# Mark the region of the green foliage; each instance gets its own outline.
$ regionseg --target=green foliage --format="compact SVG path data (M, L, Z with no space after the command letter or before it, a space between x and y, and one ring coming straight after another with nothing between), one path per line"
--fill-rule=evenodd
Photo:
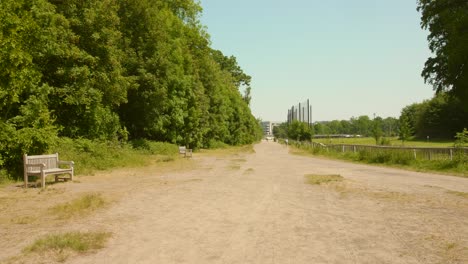
M242 71L234 56L226 56L220 51L211 49L209 37L199 19L202 10L198 1L190 0L171 1L153 0L88 0L51 1L1 0L0 5L0 115L0 168L16 175L21 171L21 154L41 154L53 149L58 137L68 137L60 140L75 144L69 153L90 147L83 155L95 155L100 159L107 155L103 151L112 149L101 141L124 142L128 139L144 139L161 141L193 148L208 147L212 141L233 145L249 144L262 138L261 128L249 109L251 77ZM110 158L120 155L119 143L114 152L110 152ZM160 147L149 144L148 152L158 152ZM101 165L84 163L92 167ZM93 140L90 144L84 139Z
M353 117L349 120L336 120L325 122L315 123L313 127L314 131L314 134L319 135L344 134L352 135L373 136L376 128L378 129L380 136L386 136L388 137L395 136L398 130L398 121L396 118L390 117L383 119L379 117L375 118L380 121L378 127L376 127L374 122L367 116L360 116L357 118Z
M455 137L456 139L454 144L455 150L455 156L454 161L460 164L467 164L468 166L468 151L466 151L465 147L468 146L468 131L465 127L462 132L457 133Z
M307 123L302 122L295 120L290 123L288 129L288 137L295 140L302 141L310 141L312 137L312 130Z
M151 141L144 139L135 139L130 142L134 149L141 150L150 154L156 155L162 155L173 156L178 155L178 146L170 143L164 142L159 142Z
M458 131L461 131L464 127L468 127L468 110L465 110L460 100L459 100L444 93L440 93L430 100L426 100L421 103L415 103L404 108L400 117L400 123L404 120L408 123L408 133L414 132L416 137L425 139L428 135L431 138L448 139L452 139Z
M280 138L284 139L288 137L288 123L282 123L278 126L274 126L273 129L273 133L274 137L279 138Z
M372 121L372 132L371 130L372 135L374 138L377 146L378 143L379 144L381 138L383 134L382 127L382 118L378 117Z
M404 144L404 142L408 140L412 134L413 133L411 125L407 115L404 115L402 112L402 115L400 117L400 127L399 136L402 141L403 146Z
M428 38L429 48L435 56L429 58L426 62L422 75L427 83L432 84L437 93L448 91L462 102L464 109L468 111L468 70L466 66L468 59L468 32L466 28L468 24L468 4L466 1L454 0L418 0L418 11L422 13L421 22L421 27L430 31Z
M228 147L229 146L225 143L221 141L213 140L209 140L208 147L211 149L224 149Z
M388 138L384 137L383 136L380 140L379 144L382 145L386 146L390 146L391 144L391 140Z

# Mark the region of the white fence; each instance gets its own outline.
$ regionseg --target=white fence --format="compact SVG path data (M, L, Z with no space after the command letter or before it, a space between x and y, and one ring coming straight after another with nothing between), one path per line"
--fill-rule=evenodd
M396 153L397 152L401 154L403 153L411 156L415 159L430 160L453 160L455 156L460 154L460 151L464 155L468 155L468 148L446 148L424 147L403 147L385 146L363 145L336 144L332 144L326 145L321 143L309 142L295 142L295 144L302 145L306 145L312 148L320 148L324 149L328 151L343 152L352 152L357 153L365 151L372 152L392 153L392 152Z

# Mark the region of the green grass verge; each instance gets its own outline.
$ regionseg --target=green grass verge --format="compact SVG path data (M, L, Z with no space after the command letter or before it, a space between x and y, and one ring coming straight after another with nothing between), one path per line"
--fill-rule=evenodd
M71 218L75 216L82 216L90 213L106 205L106 201L102 197L101 195L97 194L87 194L70 202L63 204L59 204L49 209L53 214L58 216L61 219L66 219Z
M391 146L395 146L418 147L454 147L454 141L446 140L431 140L427 141L421 140L409 140L404 142L404 144L396 137L389 137L388 139ZM314 142L326 144L339 144L362 145L376 145L375 139L371 137L365 137L361 138L329 138L313 139Z
M381 151L359 151L355 153L351 152L347 152L343 153L339 151L328 150L321 148L314 148L304 145L300 146L291 146L291 153L301 155L314 155L355 162L369 164L383 165L417 171L428 172L434 172L452 175L462 177L468 177L468 163L446 160L426 160L414 159L414 156L410 153L406 151L395 150Z
M307 184L318 185L326 183L343 181L345 179L340 175L333 175L335 174L329 175L324 175L312 174L309 174L305 175L305 176Z

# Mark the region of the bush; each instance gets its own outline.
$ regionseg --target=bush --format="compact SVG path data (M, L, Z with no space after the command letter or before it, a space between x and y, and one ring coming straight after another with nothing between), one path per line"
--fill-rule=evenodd
M23 167L22 160L23 154L38 155L46 153L49 147L56 142L57 138L56 129L52 126L40 128L28 128L16 129L12 124L0 123L0 170L4 170L2 178L11 178L16 179L21 178Z
M383 137L380 139L380 145L389 146L391 145L391 142L389 138Z
M213 149L224 149L228 147L229 145L221 141L216 140L212 139L210 139L208 143L208 148Z
M144 139L135 139L130 142L130 143L134 149L141 150L149 154L169 155L169 156L178 154L178 146L170 143L164 142L159 142L151 141Z

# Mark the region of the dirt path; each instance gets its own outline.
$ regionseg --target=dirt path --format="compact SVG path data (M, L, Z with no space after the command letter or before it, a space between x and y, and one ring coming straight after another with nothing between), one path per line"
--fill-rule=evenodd
M290 155L286 147L270 142L263 142L255 146L255 152L225 156L195 155L192 161L193 169L175 172L154 172L155 167L119 171L122 181L111 183L105 187L121 197L110 207L91 216L60 227L64 230L106 230L114 233L106 247L96 253L69 258L68 263L286 263L468 263L468 179L403 171L314 158ZM328 185L310 185L305 183L304 174L339 174L345 178L344 182ZM95 182L110 176L104 175L88 182L64 187L68 190L102 188ZM0 247L10 245L0 237ZM126 181L132 174L134 179Z

